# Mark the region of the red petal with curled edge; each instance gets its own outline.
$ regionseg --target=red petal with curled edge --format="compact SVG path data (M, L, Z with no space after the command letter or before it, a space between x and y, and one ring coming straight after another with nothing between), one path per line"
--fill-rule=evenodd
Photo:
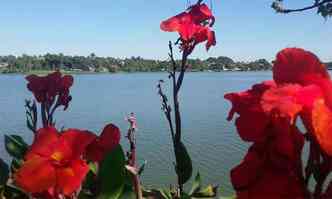
M99 145L99 141L97 140L96 140L88 146L86 151L85 156L88 160L90 160L94 162L99 162L103 160L106 153L106 150Z
M242 114L240 113L243 111L248 111L248 109L255 110L262 110L260 107L260 103L261 97L265 91L271 88L276 87L275 83L272 81L266 81L261 83L253 85L252 88L246 91L242 92L232 93L228 93L224 95L224 98L228 100L232 103L232 109L230 113L234 113ZM232 116L232 114L229 117L230 120Z
M47 82L47 91L48 95L52 100L57 95L60 89L61 85L62 76L61 72L57 71L52 73L51 73L46 76Z
M184 12L177 15L166 20L161 23L160 27L163 31L174 32L176 32L175 31L179 33L182 40L187 41L191 40L194 34L197 30L198 26L194 24L193 20L190 14Z
M259 176L258 170L259 172L264 163L264 161L257 153L255 148L259 145L255 145L251 146L242 162L237 166L231 170L231 179L233 186L235 190L242 190L248 188L252 183L253 185L258 178Z
M100 136L99 140L99 144L104 148L108 150L112 150L113 149L119 144L121 136L120 130L116 125L112 124L109 124L105 126Z
M268 90L264 93L262 97L261 104L263 109L267 114L271 114L272 112L273 111L282 117L286 117L291 119L292 121L294 120L296 115L302 110L302 105L297 103L297 100L296 95L301 88L301 86L293 84L289 84L281 87L276 88L272 88Z
M56 185L56 180L55 169L51 163L52 162L47 159L37 155L33 155L29 160L25 161L19 170L14 174L14 178L16 185L20 187L25 191L31 193L39 193L47 190L52 187Z
M292 124L290 124L288 120L284 118L279 118L275 120L274 119L273 124L266 130L270 132L271 136L268 142L268 149L264 149L269 153L269 160L273 164L275 168L298 172L302 172L301 163L301 157L302 151L304 144L304 136L297 128L297 127Z
M321 100L317 100L314 105L312 113L312 124L314 132L313 132L317 140L321 147L328 155L332 156L332 141L331 143L332 137L332 112L325 103L325 102L322 98Z
M35 136L35 138L25 158L28 159L29 159L31 155L36 154L38 154L45 157L49 157L53 152L53 146L57 143L59 138L59 134L57 130L53 127L45 127L47 128L42 128L38 130Z
M256 142L261 141L265 139L267 135L266 128L270 120L263 112L256 111L252 111L244 112L244 110L236 120L235 125L236 123L237 130L242 140L249 142Z
M289 118L290 121L294 121L296 117L303 108L311 108L315 100L323 97L322 91L318 86L312 85L304 87L298 84L285 84L276 88L272 88L266 91L263 95L261 102L262 107L265 113L269 114L274 113L281 117Z
M254 183L245 189L239 190L237 192L237 199L303 199L308 198L306 189L303 182L295 176L285 170L276 170L272 167L265 166L258 171L252 171L260 174L260 178Z
M209 50L210 47L216 45L216 42L215 35L214 31L211 31L210 28L201 26L197 26L197 30L195 32L193 36L193 40L194 39L196 43L200 43L206 41L207 41L206 46L206 50Z
M192 15L193 18L196 23L200 23L204 21L209 19L213 19L214 17L209 7L205 4L196 4L190 8L189 14Z
M68 129L61 134L60 141L62 142L66 142L71 149L72 153L71 159L75 159L80 157L85 151L88 145L92 143L96 138L97 136L94 134L90 132L76 129Z
M234 93L225 94L225 98L232 102L232 108L228 118L229 120L233 117L234 113L240 114L236 121L237 130L241 138L246 141L251 141L256 142L265 139L266 135L267 135L265 129L270 119L268 115L264 113L260 103L263 93L267 90L275 86L273 81L264 82L259 84L254 85L250 90L244 92Z
M161 22L160 26L161 30L169 32L172 32L179 31L182 25L185 24L192 23L192 19L190 15L188 13L184 12L181 13L166 20Z
M38 102L43 102L46 100L44 95L47 89L46 78L44 77L40 77L36 75L28 75L30 76L26 76L25 78L28 82L27 86L28 90L32 92L33 93L35 97Z
M66 75L62 77L61 86L62 84L62 89L68 89L72 86L74 81L73 76L70 75Z
M104 127L104 128L100 136L92 143L88 146L87 150L85 155L86 155L88 159L96 162L100 162L108 152L112 151L120 142L121 133L120 132L119 128L113 124L109 124Z
M310 52L303 49L297 48L286 48L279 52L274 63L273 70L273 76L274 80L278 83L298 83L304 85L312 84L312 82L308 81L308 77L312 76L324 78L329 80L330 77L325 66L320 61L317 56Z
M56 172L57 182L56 186L58 190L62 193L67 196L71 196L75 191L79 189L85 177L89 170L89 166L83 161L79 159L75 160L73 160L68 167L64 167L58 168Z
M294 172L286 169L278 169L272 165L267 156L268 149L269 145L268 143L262 143L260 144L254 144L249 150L246 156L241 164L232 169L231 174L231 178L233 186L237 193L237 198L242 199L265 199L269 198L276 199L292 199L294 198L305 199L306 189L303 182L298 178Z
M207 39L206 48L207 52L209 50L211 46L215 46L216 45L216 41L215 32L210 30L209 30L207 34Z
M194 39L194 35L200 30L200 26L196 25L192 23L185 23L181 25L179 31L178 31L182 40L186 41L190 41L190 40Z

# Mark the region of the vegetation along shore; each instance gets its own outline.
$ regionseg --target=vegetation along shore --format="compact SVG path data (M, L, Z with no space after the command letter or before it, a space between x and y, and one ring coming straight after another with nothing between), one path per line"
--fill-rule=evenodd
M171 64L169 60L161 60L145 59L141 57L134 57L121 59L110 57L102 57L96 56L93 52L88 56L69 56L61 54L48 54L36 56L31 56L27 55L17 56L10 55L6 56L0 56L0 73L32 73L45 74L52 70L56 70L59 69L65 73L105 73L112 72L110 73L121 72L157 72L166 71L169 65ZM198 71L213 71L217 72L222 71L252 71L269 70L272 68L272 64L265 59L260 59L250 62L238 62L226 56L221 56L217 57L210 57L204 60L200 59L189 59L188 63L190 67L189 70L193 72ZM328 63L328 68L332 69L332 62Z

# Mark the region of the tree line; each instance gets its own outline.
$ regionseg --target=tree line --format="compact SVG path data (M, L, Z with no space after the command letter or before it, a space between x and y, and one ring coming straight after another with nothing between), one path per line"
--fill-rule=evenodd
M34 56L25 55L17 56L10 55L6 56L0 56L0 70L4 73L24 73L34 71L39 71L60 70L78 72L150 72L167 71L171 63L169 60L161 60L145 59L141 57L132 57L123 59L111 57L100 57L92 53L88 56L70 56L61 54L50 54L48 53L44 55ZM204 60L200 59L192 59L188 60L189 67L191 71L225 71L229 70L244 71L271 70L272 64L265 59L260 59L250 62L237 62L230 58L223 56L211 57ZM328 66L332 68L332 62Z

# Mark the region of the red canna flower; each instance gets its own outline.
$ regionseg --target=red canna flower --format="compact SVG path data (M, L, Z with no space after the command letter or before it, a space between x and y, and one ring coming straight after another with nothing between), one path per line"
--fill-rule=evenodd
M70 101L71 101L71 97L69 93L69 89L73 84L73 77L69 75L64 75L63 77L61 73L57 71L47 75L48 76L44 76L30 75L25 78L28 82L27 87L34 95L36 99L39 103L45 103L49 106L51 106L54 102L56 100L56 96L58 96L58 100L56 104L65 106L65 110L67 108Z
M273 67L273 76L276 82L280 84L291 82L303 85L314 85L320 88L322 93L323 97L319 97L314 101L313 106L302 113L301 116L304 124L308 130L316 139L322 149L332 157L332 146L329 142L332 138L332 134L329 126L332 122L331 112L332 108L332 83L328 72L324 64L321 63L317 56L310 52L297 48L287 48L278 53L276 60ZM314 92L310 92L311 96L315 96Z
M100 136L95 139L88 147L86 153L86 158L90 160L95 162L99 162L103 160L105 155L109 152L113 150L119 144L121 136L121 134L119 128L113 124L109 124L104 127L104 128Z
M211 11L206 4L196 4L190 7L187 11L181 13L166 20L161 23L160 27L163 31L174 32L178 32L180 35L180 39L182 42L182 47L185 48L192 49L198 44L207 41L206 48L208 51L210 47L216 45L215 33L209 28L213 26L215 19Z
M14 177L17 185L29 193L35 194L49 192L53 189L53 194L62 194L70 197L80 186L86 175L89 170L89 168L85 161L81 159L83 153L88 145L95 140L96 136L90 132L73 129L68 129L60 134L54 127L46 127L38 130L34 141L25 157L25 160L21 168L16 172Z
M309 167L319 167L322 175L327 175L331 169L332 145L330 141L332 137L332 84L328 73L325 67L313 53L297 48L289 48L278 53L273 70L274 81L269 81L254 85L251 89L243 92L226 94L225 98L232 102L232 107L228 119L232 119L235 113L239 115L236 119L236 126L239 134L242 139L253 143L242 163L234 168L231 173L232 183L237 193L237 198L241 199L260 198L286 199L296 198L301 199L310 197L304 180L301 156L305 136L296 127L296 119L300 117L309 134L308 138L314 147L310 147ZM306 176L310 176L312 171L306 169ZM312 136L316 140L311 140Z

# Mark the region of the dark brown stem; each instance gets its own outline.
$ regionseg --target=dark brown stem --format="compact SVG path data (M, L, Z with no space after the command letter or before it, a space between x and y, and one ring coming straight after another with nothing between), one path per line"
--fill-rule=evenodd
M136 169L137 171L136 158L136 142L135 131L136 129L132 126L130 126L128 130L127 138L129 142L130 146L130 151L128 157L129 162L129 166ZM143 199L141 185L138 173L132 173L132 179L134 186L135 193L136 195L136 199Z
M181 121L181 115L179 101L178 99L180 90L183 82L184 76L187 66L187 59L188 55L192 52L193 48L184 48L182 54L182 59L179 73L178 77L177 74L178 66L174 58L173 51L172 42L169 42L169 56L172 64L171 68L169 72L169 78L171 79L172 85L173 103L174 115L175 125L173 124L171 112L171 107L168 103L168 100L166 96L163 92L161 86L162 81L159 82L158 87L158 92L162 99L162 109L168 121L169 127L171 132L175 157L177 156L176 151L177 147L181 144L181 128L182 130ZM177 178L178 182L178 190L177 197L181 196L183 192L183 185L180 180L180 175L176 169ZM179 163L176 158L175 166L176 168ZM199 0L198 3L203 1Z
M332 2L332 0L323 0L323 1L313 4L313 5L298 9L284 9L280 12L284 13L299 12L300 12L316 8L326 3L328 3Z
M41 103L41 113L42 119L43 127L47 127L48 125L47 116L45 103Z
M203 1L204 0L198 0L196 4L201 4Z

